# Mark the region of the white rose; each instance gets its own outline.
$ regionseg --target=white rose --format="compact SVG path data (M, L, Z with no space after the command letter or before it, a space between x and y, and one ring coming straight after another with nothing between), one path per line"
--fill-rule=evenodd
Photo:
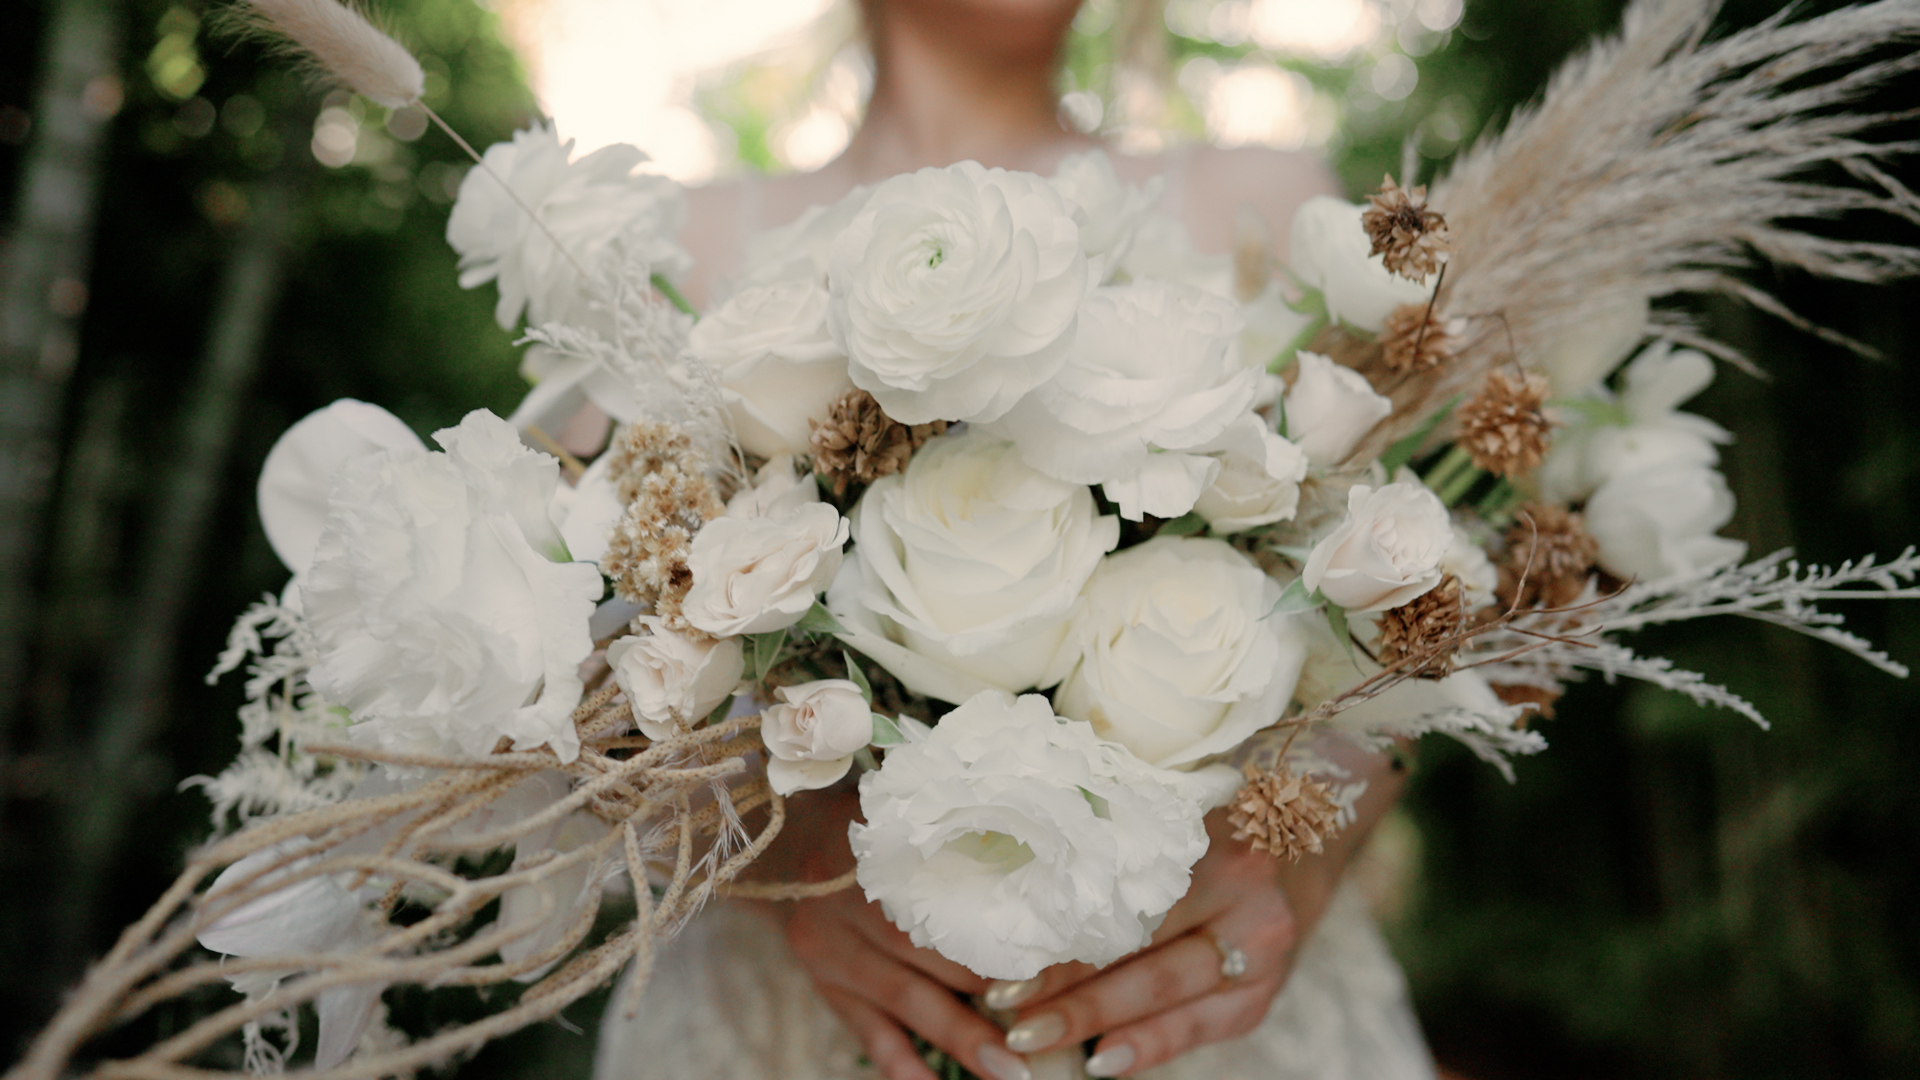
M782 454L773 457L756 472L751 485L736 493L726 504L726 515L742 518L781 516L807 504L819 502L818 483L813 473L800 474L792 454Z
M1299 447L1270 430L1256 416L1246 415L1224 434L1215 455L1221 462L1220 472L1192 507L1217 534L1233 533L1293 518L1298 508L1301 482L1308 472L1308 459Z
M971 161L894 177L878 186L853 222L834 243L829 260L831 332L849 356L852 382L874 395L889 416L903 423L994 419L1059 368L1090 278L1073 211L1046 181L1033 175L983 168Z
M849 680L828 679L777 689L778 702L763 710L761 734L770 755L767 765L768 780L773 790L781 795L827 787L841 779L851 767L853 754L871 742L874 723L869 705L857 685Z
M1713 535L1731 520L1736 501L1720 474L1708 466L1683 464L1622 474L1607 480L1588 500L1584 508L1585 525L1598 544L1598 564L1617 577L1649 581L1701 570L1737 560L1745 554L1745 543Z
M848 523L830 506L813 502L776 517L739 518L726 516L709 522L694 536L688 558L694 581L683 603L683 616L696 628L721 637L763 633L786 628L801 620L841 566L842 548L848 537Z
M1428 301L1428 286L1391 274L1380 259L1371 255L1371 242L1362 223L1364 208L1330 196L1318 196L1301 205L1291 225L1291 270L1305 286L1321 291L1330 316L1368 333L1379 333L1393 310L1402 305Z
M642 615L634 621L649 632L619 638L610 644L605 657L630 704L636 725L649 739L669 738L679 728L689 728L710 713L739 686L746 666L740 638L698 639L668 629L657 617Z
M351 710L357 734L387 749L483 756L505 735L521 750L548 744L564 762L573 760L579 744L570 716L583 691L577 668L592 650L587 621L603 589L599 572L589 564L563 562L566 547L548 513L559 472L554 458L525 449L510 425L483 410L434 435L445 453L390 452L350 460L337 477L303 601L319 654L308 680L327 700Z
M1297 376L1284 401L1288 438L1305 452L1310 462L1319 467L1333 467L1343 462L1362 438L1393 411L1391 400L1375 392L1362 375L1319 354L1303 351L1296 354Z
M719 372L723 399L742 449L766 457L810 452L810 420L824 420L833 400L851 388L845 356L826 330L828 295L823 281L814 275L746 287L701 319L690 332L689 352Z
M1124 258L1133 242L1135 233L1157 204L1166 180L1156 176L1141 188L1122 183L1105 151L1094 150L1070 155L1061 160L1049 182L1068 201L1082 210L1079 220L1081 245L1095 269L1096 279L1105 280Z
M1089 722L1102 737L1118 742L1149 763L1163 767L1184 766L1227 751L1281 717L1304 658L1304 645L1295 617L1271 615L1282 588L1234 548L1219 540L1160 537L1107 558L1089 581L1060 662L1066 676L1055 696L1059 714Z
M1082 307L1079 325L1061 370L988 428L1014 442L1025 462L1049 476L1079 484L1102 484L1128 520L1141 520L1146 513L1169 519L1187 512L1218 471L1218 463L1199 450L1248 413L1260 384L1259 373L1239 365L1230 350L1242 324L1233 304L1194 288L1161 281L1096 289Z
M383 408L351 399L341 399L301 419L280 436L265 459L257 487L258 508L265 534L276 555L296 576L303 575L311 565L328 512L328 498L334 476L347 461L390 450L402 455L425 454L428 450L408 426Z
M460 256L460 285L467 289L495 280L499 291L495 315L501 326L510 329L525 311L531 324L591 321L591 283L581 279L580 268L593 269L617 240L628 256L641 258L662 274L682 274L692 262L674 239L687 217L683 189L667 177L633 172L647 156L632 145L610 145L569 163L573 141L561 142L551 123L516 132L512 141L491 146L483 156L484 167L471 170L463 181L447 227L447 240ZM533 208L546 229L531 221L522 203ZM519 198L518 203L502 186L502 178ZM567 254L555 248L556 238Z
M889 750L882 768L860 779L864 821L849 828L860 884L917 946L933 949L987 978L1023 980L1058 962L1109 964L1144 946L1168 909L1188 890L1190 867L1208 847L1201 820L1212 792L1201 777L1152 769L1116 745L1101 742L1086 725L1058 720L1039 694L1013 699L990 690L947 714L926 739Z
M1330 602L1353 613L1389 610L1419 597L1438 584L1442 576L1441 563L1454 539L1447 509L1432 492L1417 484L1393 483L1376 489L1360 484L1349 489L1347 517L1336 530L1313 546L1301 575L1306 588L1320 592Z
M828 605L847 631L846 641L918 692L949 701L965 700L984 686L1016 691L1039 686L1062 641L1075 600L1103 554L1118 544L1118 520L1099 515L1089 489L1052 479L1026 466L1009 444L975 431L932 439L915 454L904 472L875 481L852 512L855 548L829 596Z

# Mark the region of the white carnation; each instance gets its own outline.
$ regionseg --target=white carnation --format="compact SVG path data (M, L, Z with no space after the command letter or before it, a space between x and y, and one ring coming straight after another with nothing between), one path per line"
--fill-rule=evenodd
M1060 372L1022 399L990 429L1013 441L1028 464L1054 478L1082 484L1102 484L1125 518L1138 521L1146 514L1170 519L1188 512L1219 471L1219 464L1204 448L1250 409L1260 385L1260 373L1240 365L1231 348L1242 326L1234 305L1198 289L1159 281L1097 289L1083 305L1078 329Z
M994 419L1059 368L1090 278L1074 212L1047 181L1033 175L983 168L971 161L894 177L879 185L831 249L829 327L848 355L853 383L874 395L889 416L903 423Z
M627 144L609 146L570 162L573 140L561 141L551 123L539 123L488 149L483 156L484 167L468 171L446 228L448 241L460 256L460 284L467 289L495 280L499 293L495 316L502 327L513 327L524 309L531 323L591 321L590 283L581 279L580 267L592 272L617 238L628 256L649 263L656 272L677 276L690 266L690 259L674 238L686 220L685 198L680 185L665 177L634 172L647 155ZM545 230L531 220L521 203L535 210ZM501 185L504 178L518 202Z
M1056 719L1044 698L988 691L945 715L926 740L890 749L882 768L861 778L863 823L849 829L862 887L914 941L988 978L1026 979L1061 961L1109 964L1144 946L1168 909L1187 891L1190 867L1208 848L1202 820L1208 793L1200 779L1150 768L1082 724Z
M554 458L525 449L507 423L482 410L434 436L445 453L391 452L352 459L337 476L303 600L320 655L308 679L325 698L350 710L359 736L393 750L484 756L505 736L519 749L550 745L563 761L572 761L579 746L570 715L583 691L577 668L593 648L586 626L603 586L593 565L571 562L549 512L559 472Z
M406 424L381 407L350 399L340 399L293 424L275 443L264 462L257 487L257 502L263 528L273 551L298 578L308 570L328 513L328 498L334 476L348 460L392 450L404 456L427 453L425 446Z
M1066 676L1055 696L1060 715L1089 722L1101 736L1124 745L1142 759L1159 766L1185 766L1227 751L1281 717L1304 659L1304 641L1294 616L1271 616L1282 588L1241 553L1219 540L1160 537L1106 558L1088 583L1060 660Z
M918 692L949 701L963 700L984 686L1019 692L1041 684L1063 639L1076 598L1102 556L1118 543L1118 519L1099 515L1089 489L1047 477L1024 464L1011 445L976 431L932 439L915 454L904 473L876 480L852 512L855 546L829 596L829 607L847 630L846 640Z

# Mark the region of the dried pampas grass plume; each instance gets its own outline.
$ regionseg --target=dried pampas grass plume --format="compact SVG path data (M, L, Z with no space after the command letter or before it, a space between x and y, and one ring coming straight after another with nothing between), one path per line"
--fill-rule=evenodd
M229 10L235 24L245 32L266 39L300 56L328 77L384 107L395 109L418 103L424 92L424 76L421 66L408 50L372 23L356 6L334 0L245 0Z

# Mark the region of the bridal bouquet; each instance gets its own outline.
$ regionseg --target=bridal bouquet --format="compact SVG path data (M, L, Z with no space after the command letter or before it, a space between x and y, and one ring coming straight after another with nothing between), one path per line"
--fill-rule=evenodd
M1637 4L1622 35L1563 72L1541 104L1429 192L1388 181L1361 206L1319 197L1298 210L1284 266L1250 222L1234 255L1207 258L1098 152L1068 158L1051 177L960 164L889 178L758 238L729 298L697 316L680 296L682 193L622 146L579 157L544 124L486 151L463 184L447 230L466 286L494 285L502 327L525 325L531 394L510 418L478 410L425 443L377 405L341 400L293 426L267 458L258 489L262 521L293 582L243 615L214 674L247 669L240 757L204 785L226 834L94 972L20 1074L44 1076L110 1018L223 978L244 996L138 1058L159 1071L239 1031L250 1069L276 1070L297 1047L299 1005L318 1009L317 1069L364 1077L416 1068L548 1016L637 963L636 993L659 942L716 894L791 898L858 886L918 943L991 978L1024 979L1057 962L1111 963L1144 946L1208 845L1202 816L1224 806L1241 838L1289 859L1314 851L1345 823L1362 788L1319 752L1326 732L1378 747L1432 733L1459 739L1497 767L1546 746L1531 720L1586 674L1637 678L1761 720L1744 698L1631 646L1631 630L1721 613L1791 626L1905 674L1814 605L1847 596L1919 597L1920 555L1815 569L1720 536L1734 502L1715 464L1731 433L1680 408L1736 356L1657 299L1717 289L1782 309L1729 274L1757 253L1831 275L1870 280L1916 269L1912 249L1827 240L1785 224L1863 208L1920 218L1910 195L1872 165L1871 117L1836 111L1864 82L1832 68L1920 25L1911 3L1879 3L1700 43L1712 3ZM377 102L418 103L406 53L327 0L255 0L253 6ZM825 883L748 880L799 792L857 782L854 874ZM497 1016L407 1045L381 1022L384 987L527 984ZM602 895L624 887L639 910L612 931L596 928ZM585 416L602 451L583 462L556 439ZM1864 186L1824 187L1803 174L1813 162L1841 162ZM343 20L331 38L286 13ZM223 959L180 964L195 941Z

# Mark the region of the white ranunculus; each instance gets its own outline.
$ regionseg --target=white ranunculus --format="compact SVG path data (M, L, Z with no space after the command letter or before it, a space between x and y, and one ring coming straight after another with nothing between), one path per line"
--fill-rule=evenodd
M933 438L916 453L903 473L876 480L853 510L855 548L829 596L829 607L849 633L846 640L918 692L951 701L962 700L983 685L1016 692L1040 685L1062 641L1075 600L1103 554L1118 544L1118 520L1098 513L1089 489L1050 478L1026 466L1011 445L978 431Z
M1698 571L1740 559L1746 551L1745 543L1713 535L1731 520L1736 502L1723 477L1711 467L1682 463L1666 468L1648 469L1614 476L1593 493L1584 507L1585 525L1598 544L1598 564L1617 577L1647 581Z
M274 552L296 576L303 575L311 565L328 512L328 497L335 473L349 460L385 451L424 454L427 448L406 424L381 407L350 399L340 399L293 424L275 443L264 462L257 486L257 501L263 529Z
M784 629L801 620L839 569L850 526L833 507L818 502L800 506L776 517L722 517L707 523L693 538L687 562L694 580L683 604L683 615L693 627L721 637L763 633Z
M1058 665L1066 676L1055 696L1059 714L1090 723L1101 736L1121 744L1146 761L1162 767L1186 766L1229 750L1281 717L1304 658L1304 647L1295 616L1271 614L1282 588L1237 550L1219 540L1160 537L1108 557L1089 581Z
M1301 574L1306 588L1320 592L1330 602L1353 613L1381 611L1401 606L1431 590L1442 578L1441 564L1453 542L1453 531L1447 509L1431 491L1415 483L1392 483L1377 489L1357 484L1349 490L1347 516L1333 532L1314 545Z
M1376 392L1361 374L1319 354L1303 351L1296 354L1297 376L1284 401L1288 438L1303 450L1312 464L1322 467L1336 466L1345 460L1362 438L1392 412L1392 401Z
M1651 308L1645 297L1633 297L1605 305L1587 315L1542 348L1531 366L1548 377L1554 397L1566 398L1581 394L1593 388L1614 371L1646 334Z
M918 946L932 949L986 978L1027 979L1055 963L1074 961L1104 966L1144 946L1172 904L1188 891L1190 867L1208 848L1202 820L1209 794L1201 777L1151 768L1081 724L1057 719L1039 694L1018 698L989 690L948 713L925 740L889 749L882 769L861 777L863 823L849 828L861 886Z
M1256 416L1246 415L1234 424L1216 444L1215 457L1221 461L1221 470L1193 507L1216 533L1227 534L1290 519L1297 513L1301 483L1307 474L1309 461L1300 448L1267 428Z
M1079 484L1102 484L1125 518L1138 521L1147 514L1170 519L1186 513L1220 469L1201 449L1249 411L1260 384L1259 373L1240 365L1230 351L1242 325L1234 305L1195 288L1161 282L1099 288L1088 297L1063 368L1049 381L1036 388L988 429L1014 442L1023 460L1048 476Z
M1058 370L1090 278L1073 210L1043 178L983 167L969 160L946 168L929 168L883 181L833 245L829 262L831 331L849 357L852 381L875 397L889 416L903 423L994 419Z
M1290 232L1290 268L1304 286L1321 291L1330 316L1368 333L1379 333L1393 310L1401 305L1427 302L1430 293L1426 284L1405 279L1388 271L1380 258L1371 255L1371 242L1362 224L1364 208L1330 196L1319 196L1305 202L1296 213Z
M823 421L833 400L852 388L844 354L826 330L827 290L816 274L747 286L696 323L689 337L689 352L719 372L723 399L742 449L766 457L810 452L810 420Z
M766 766L771 789L781 795L827 787L841 779L851 767L852 755L869 744L873 733L873 714L858 685L848 680L828 679L777 689L777 701L762 712L761 735L770 755Z
M503 736L523 750L547 744L566 762L577 754L578 738L570 717L583 691L577 667L593 649L587 622L602 591L602 578L591 564L566 562L567 550L549 512L559 471L554 458L524 448L511 426L482 409L433 436L445 453L390 452L353 459L337 475L303 601L319 655L308 679L326 700L351 710L355 736L395 750L478 756L488 754Z
M740 490L726 504L727 516L744 518L781 516L802 506L820 501L817 480L812 473L801 474L792 455L783 453L770 459L756 473L750 486Z
M634 172L647 155L628 144L609 146L570 162L573 140L562 142L551 124L541 122L486 150L482 167L470 171L463 181L447 227L447 240L460 256L460 284L467 289L495 280L499 293L495 316L502 327L512 328L524 310L531 324L559 322L582 324L593 322L589 282L581 280L581 268L591 273L617 240L628 258L639 258L670 277L684 272L692 262L674 238L686 220L685 197L680 185L665 177ZM521 203L534 209L545 229L531 220ZM502 178L519 198L518 203L502 186Z
M606 659L630 704L637 727L650 739L660 740L696 724L738 688L745 669L744 651L739 638L700 639L669 629L655 616L641 615L634 621L648 632L615 639L607 649Z
M1092 150L1063 157L1050 181L1054 187L1069 202L1080 208L1081 249L1086 253L1098 279L1106 280L1125 258L1138 229L1157 204L1165 184L1164 177L1154 177L1139 188L1122 182L1105 151Z

